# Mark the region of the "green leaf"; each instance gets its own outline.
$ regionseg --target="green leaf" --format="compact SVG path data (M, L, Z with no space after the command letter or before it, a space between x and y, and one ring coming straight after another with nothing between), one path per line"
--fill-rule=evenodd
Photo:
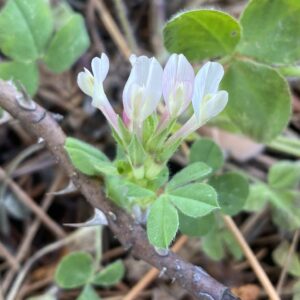
M242 176L236 173L226 173L226 174L218 176L212 178L209 182L215 189L217 191L219 204L222 210L225 214L234 215L238 213L243 208L249 192L249 186L247 180Z
M60 2L54 6L52 10L53 10L54 22L54 26L55 30L59 29L60 28L67 23L67 22L74 14L74 13L70 5L66 2Z
M211 231L201 239L201 243L202 249L205 253L208 256L212 259L218 261L222 259L225 255L225 251L221 235L219 234L217 230L212 230L214 231Z
M4 80L12 80L16 83L20 82L25 88L30 95L34 95L36 92L38 88L39 80L39 75L37 67L35 63L25 63L13 61L8 61L10 62L6 62L0 63L0 78Z
M299 16L300 8L300 2L297 0L278 0L274 1L270 0L251 0L247 6L241 18L241 24L243 28L243 36L240 44L238 47L238 51L243 54L271 64L278 63L286 64L293 63L300 60L300 39L294 37L299 35L300 28L300 20Z
M194 181L198 181L202 180L206 178L211 174L212 170L208 165L202 162L196 162L189 165L183 169L173 176L173 177L170 181L167 186L167 191L170 191L175 189L186 184L190 183Z
M51 42L44 59L46 64L50 70L57 73L62 72L69 69L74 63L88 48L90 43L88 34L85 27L84 20L82 16L74 13L68 20L55 34Z
M219 11L209 10L194 10L192 11L184 12L178 14L167 23L163 32L165 46L169 52L182 53L190 60L201 60L211 58L221 57L232 53L240 39L241 28L238 22L228 14Z
M217 193L210 185L202 183L194 183L192 184L186 185L171 192L170 192L169 196L172 203L184 214L191 217L196 218L204 216L208 214L214 210L220 208L217 199Z
M179 211L178 210L179 220L179 228L182 233L192 237L195 236L201 236L205 235L213 229L215 224L215 219L213 214L211 213L205 216L197 218L194 218L187 216Z
M298 187L299 186L300 178L300 162L285 161L281 161L271 166L268 176L268 181L271 187L275 188L276 189L294 189Z
M91 285L86 285L82 291L77 299L78 300L99 300L101 299L98 295L94 289Z
M222 151L217 144L215 144L212 140L204 138L203 138L199 140L195 142L194 142L191 148L189 158L190 163L199 162L203 162L207 164L209 166L215 171L221 168L224 163L224 159Z
M18 61L25 62L33 61L42 56L45 48L51 35L53 28L53 22L51 10L48 1L44 0L9 0L3 9L0 14L0 46L4 54Z
M100 176L104 174L107 175L116 174L117 172L115 167L101 151L90 145L74 138L67 138L64 147L67 152L74 166L83 173L90 176Z
M288 256L290 247L289 243L287 241L283 241L275 250L272 254L273 259L276 263L278 265L282 267L286 266L286 260ZM294 252L291 257L290 263L288 269L287 268L288 273L294 276L299 277L300 277L300 258L298 254Z
M127 180L120 176L107 176L106 179L106 190L108 197L112 199L116 203L120 206L124 208L130 209L131 205L135 202L140 202L140 204L145 203L151 202L156 195L153 191L142 187Z
M300 228L300 192L296 191L286 191L270 190L269 199L272 204L272 218L275 223L281 228L289 230L294 230Z
M101 151L87 143L75 138L68 137L66 140L65 145L65 147L74 148L76 148L99 160L107 161L108 162L109 160L106 155L101 152Z
M231 232L230 232L225 228L219 228L215 227L214 230L210 231L206 236L202 237L202 248L206 255L212 259L218 261L225 257L225 251L226 251L232 254L234 258L238 260L242 258L243 254L239 246Z
M125 272L125 268L123 262L119 260L107 266L102 270L96 274L95 275L92 281L94 285L107 286L111 286L117 284L123 277Z
M285 79L274 69L265 65L260 64L248 61L233 61L230 65L221 84L222 88L228 91L229 95L229 102L225 110L231 120L243 133L256 140L262 142L268 142L280 134L287 125L291 112L291 102L289 88Z
M238 243L232 233L226 229L224 229L222 233L223 243L224 243L226 248L231 255L237 260L239 260L243 257L243 253Z
M148 238L151 244L156 247L164 249L168 248L172 240L174 239L178 229L179 223L177 210L173 206L170 202L168 195L161 195L152 205L150 211L147 222L147 232Z
M264 184L258 183L250 186L249 193L245 204L243 209L247 211L253 212L257 212L261 210L266 204L269 198L269 188Z
M56 270L55 277L55 281L57 285L61 288L70 289L79 287L84 285L88 283L94 271L93 259L88 253L84 252L73 252L62 259L58 266Z

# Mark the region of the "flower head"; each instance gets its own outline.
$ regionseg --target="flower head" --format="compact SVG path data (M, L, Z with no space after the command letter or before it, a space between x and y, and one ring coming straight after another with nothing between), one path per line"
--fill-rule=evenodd
M154 142L154 149L168 138L168 144L173 144L182 139L214 117L224 109L228 100L228 93L225 91L218 91L219 84L224 74L223 66L216 62L208 62L201 68L195 78L193 68L183 54L172 54L163 70L159 62L154 58L149 58L145 56L139 56L131 55L130 60L132 65L132 69L123 91L123 103L124 109L122 118L125 125L129 131L135 134L141 139L144 121L155 112L162 95L163 94L166 109L157 127L151 127L151 132L145 135ZM106 55L102 53L101 58L97 57L93 59L91 65L92 69L92 73L86 69L78 74L78 84L83 92L92 97L92 105L100 109L119 136L123 141L121 132L126 135L122 124L118 120L118 116L113 109L103 89L103 83L108 73L109 67L109 61ZM191 102L194 110L192 117L173 135L169 137L174 122L187 108Z

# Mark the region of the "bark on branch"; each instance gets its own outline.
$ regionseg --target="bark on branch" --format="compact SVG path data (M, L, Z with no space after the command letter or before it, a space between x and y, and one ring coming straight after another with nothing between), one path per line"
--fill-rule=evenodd
M39 138L43 138L48 148L76 186L85 198L92 206L101 210L105 213L109 222L109 226L115 235L126 249L131 249L134 256L143 260L160 270L164 270L165 274L172 279L176 279L180 284L184 288L198 299L223 300L233 300L238 298L234 297L228 288L217 281L205 272L201 267L195 266L183 260L177 255L171 252L166 256L161 256L156 253L154 249L149 243L144 229L139 225L135 223L131 216L105 198L99 182L78 172L71 164L63 147L65 140L65 135L60 127L47 111L38 105L33 109L27 109L20 105L20 95L12 85L8 82L0 81L0 106L15 118L19 120L24 127L32 134Z

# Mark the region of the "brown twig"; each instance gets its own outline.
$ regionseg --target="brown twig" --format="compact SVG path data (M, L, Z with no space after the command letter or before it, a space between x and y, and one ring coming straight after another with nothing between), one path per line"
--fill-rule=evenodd
M147 272L142 278L129 292L123 299L124 300L134 300L145 288L151 284L151 282L155 280L159 274L160 272L157 268L153 268ZM187 236L181 236L179 239L172 248L173 249L171 250L177 253L187 241L188 240Z
M31 244L36 234L41 223L41 219L37 218L36 219L29 227L29 229L25 236L23 241L18 249L16 256L16 260L19 264L25 258L29 250ZM54 181L45 197L42 201L41 208L42 206L43 211L47 211L47 210L50 206L55 195L50 193L56 192L58 188L63 177L63 175L59 174ZM16 270L11 269L13 270L8 271L3 280L3 282L2 287L4 292L6 292L12 280L16 273Z
M11 253L7 250L5 246L0 242L0 257L3 257L10 265L14 270L17 270L19 268L19 264L18 263Z
M132 52L125 39L124 38L115 22L110 13L103 2L103 0L93 0L94 5L101 18L102 21L105 27L110 34L113 40L119 49L122 54L126 59L130 56Z
M267 294L271 300L280 300L280 299L274 287L257 259L240 231L230 216L223 216L223 219L226 225L230 231L231 231L242 250L249 262L252 268L265 290Z
M86 176L75 170L68 157L64 149L65 139L65 135L59 126L50 115L43 108L38 105L33 109L24 108L20 103L20 96L14 87L8 83L0 81L0 106L21 122L25 128L34 135L38 137L42 137L45 141L46 145L56 158L61 166L66 171L70 178L91 205L103 211L107 217L110 228L125 248L130 249L135 256L147 262L160 270L164 270L166 275L170 278L177 280L178 283L198 299L205 299L224 300L237 299L230 291L229 289L214 279L201 268L184 261L177 255L171 251L165 256L159 255L149 243L144 229L133 220L131 216L105 198L99 185L99 181Z
M17 196L20 201L24 204L34 213L38 216L46 227L58 237L61 238L65 236L65 234L64 230L51 219L28 195L28 194L21 189L11 178L7 177L7 176L4 170L0 167L0 180L4 180L6 181L8 186L13 193Z

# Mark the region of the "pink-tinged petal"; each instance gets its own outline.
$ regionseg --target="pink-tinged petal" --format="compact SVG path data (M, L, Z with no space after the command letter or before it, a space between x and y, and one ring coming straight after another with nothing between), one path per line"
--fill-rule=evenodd
M191 100L193 92L194 78L195 77L194 73L193 68L184 55L173 54L169 59L165 67L163 74L163 92L164 100L168 109L169 113L174 117L176 117L182 113L188 106Z
M126 113L125 109L122 114L122 118L124 123L127 128L129 128L130 124L130 120Z
M77 77L77 83L80 89L86 94L90 96L92 96L94 87L94 79L91 73L87 70L84 72L80 72Z
M106 54L104 53L102 53L101 58L97 57L93 58L91 65L92 67L92 71L95 78L95 82L98 83L102 83L105 79L108 73L109 67L109 60Z
M178 55L176 54L172 54L168 60L163 71L163 94L164 100L169 110L169 99L176 86L177 69Z
M216 62L207 62L199 71L196 76L194 86L194 92L192 100L194 111L197 118L199 119L201 114L200 109L203 98L207 95L216 93L221 80L224 74L224 70L222 65Z
M194 83L195 74L192 66L185 57L184 55L180 54L179 56L178 63L177 78L177 82L182 82L184 87L184 91L185 95L184 96L185 100L184 105L184 109L181 110L183 111L188 106L192 98Z
M110 124L120 137L122 138L122 137L118 124L118 116L115 112L109 102L108 105L103 106L101 109L102 112Z

